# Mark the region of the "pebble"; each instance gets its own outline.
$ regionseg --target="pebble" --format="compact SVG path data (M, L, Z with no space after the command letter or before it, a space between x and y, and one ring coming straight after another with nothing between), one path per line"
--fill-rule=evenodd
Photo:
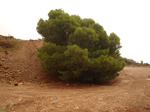
M23 85L22 81L20 84L19 82L19 85Z
M75 109L79 109L79 107L75 107Z
M56 100L60 98L59 97L55 97L52 99Z
M14 86L18 86L18 83L14 83Z
M19 72L21 72L21 70L16 70Z
M9 68L5 66L4 69L8 69Z
M148 110L150 110L150 106L148 105L147 104L144 108Z
M148 80L150 80L150 78L145 79Z

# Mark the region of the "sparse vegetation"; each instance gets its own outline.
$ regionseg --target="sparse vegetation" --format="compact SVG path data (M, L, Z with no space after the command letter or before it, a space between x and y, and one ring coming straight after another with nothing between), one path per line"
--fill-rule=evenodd
M120 55L119 50L121 47L120 42L120 38L114 33L112 33L108 36L106 32L101 25L95 22L94 20L90 19L81 19L80 16L75 15L71 15L71 16L67 13L60 9L55 9L57 10L51 10L48 15L50 19L46 20L40 19L38 23L37 30L44 38L45 44L41 47L43 48L38 49L38 56L41 60L41 63L44 69L51 73L57 76L61 79L67 81L75 81L95 83L99 83L107 81L113 79L120 74L116 73L121 70L122 70L125 65L125 63L124 62L119 60Z
M126 64L127 65L140 66L150 66L150 64L148 63L143 63L143 61L139 62L141 63L135 61L135 60L122 57L120 57L120 60L124 61Z
M10 106L10 104L8 104L7 103L6 108L9 108Z
M149 63L145 63L142 65L146 66L150 66L150 64Z
M7 51L8 50L9 51L13 51L20 48L21 46L21 44L18 39L11 38L7 39L8 38L2 38L4 39L0 39L0 52Z
M127 65L132 65L139 66L141 64L135 61L135 60L122 57L120 57L120 60L124 61L126 64Z
M5 109L1 107L0 108L0 112L5 112Z
M6 104L6 106L2 107L0 107L0 112L5 112L7 108L8 109L10 106L10 104Z

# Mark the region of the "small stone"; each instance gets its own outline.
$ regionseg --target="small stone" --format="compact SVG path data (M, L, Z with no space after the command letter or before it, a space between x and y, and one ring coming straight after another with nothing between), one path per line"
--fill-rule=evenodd
M8 69L9 68L5 66L4 69Z
M18 83L14 83L14 86L18 86Z
M148 105L147 104L144 108L147 110L150 110L150 106Z
M21 70L16 70L19 72L21 72Z
M71 84L66 84L68 86Z
M56 100L60 98L59 97L55 97L52 99Z
M2 58L1 61L4 61L6 59Z
M23 85L22 81L20 84L19 82L19 85Z
M148 80L150 80L150 78L145 79Z
M79 109L79 107L75 107L75 109Z

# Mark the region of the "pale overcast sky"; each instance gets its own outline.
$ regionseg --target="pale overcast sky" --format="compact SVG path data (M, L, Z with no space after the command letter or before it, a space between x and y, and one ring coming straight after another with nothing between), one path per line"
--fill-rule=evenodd
M150 0L0 0L0 35L11 35L16 38L23 39L37 39L42 37L36 32L37 23L40 18L47 19L48 17L47 15L50 10L58 9L60 8L71 15L76 14L83 18L91 18L103 26L106 31L108 35L112 32L116 33L120 37L121 41L122 49L120 50L122 56L133 59L139 62L142 60L146 62L150 63L150 50L149 52L150 44Z

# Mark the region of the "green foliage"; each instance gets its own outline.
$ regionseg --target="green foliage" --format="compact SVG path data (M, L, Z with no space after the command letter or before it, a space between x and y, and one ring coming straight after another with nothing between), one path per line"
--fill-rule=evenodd
M141 65L143 65L143 61L141 59Z
M43 48L38 49L38 53L37 55L41 60L41 64L44 69L53 73L53 74L57 74L58 71L63 68L62 64L63 66L64 55L64 51L67 49L66 46L63 46L57 45L53 43L48 42L50 43L43 43L45 44L41 47Z
M110 34L110 36L108 36L106 32L101 25L100 25L93 20L91 19L81 19L80 16L76 15L71 15L71 16L60 9L56 9L49 12L48 16L49 16L48 20L46 20L40 19L38 23L37 30L44 38L45 43L43 45L39 50L38 48L38 56L41 60L41 64L45 70L65 81L76 81L94 83L99 83L107 81L113 79L117 76L118 76L118 71L122 70L125 65L125 63L124 62L119 60L118 57L120 57L119 48L121 48L120 44L120 40L118 36L114 33Z
M89 57L92 58L97 58L102 55L109 55L109 49L99 49L101 50L92 51L94 52L89 52Z
M64 60L65 58L63 65L64 63L63 67L65 67L65 69L58 71L60 74L63 74L59 77L63 80L72 80L79 79L82 74L82 71L87 70L87 65L89 60L88 57L88 50L86 49L82 49L76 45L72 45L74 46L67 46L67 50L64 53Z
M124 61L126 64L127 65L140 66L150 66L150 64L148 63L143 63L143 61L139 62L141 63L135 61L135 60L121 57L120 58L119 60Z
M94 29L97 34L98 34L99 42L98 44L99 46L100 44L101 49L107 49L110 45L109 46L110 42L109 38L106 32L103 28L102 26L97 23L94 24L90 25L90 27ZM100 47L98 46L96 46L98 47Z
M123 62L119 62L118 60L113 58L114 57L106 56L101 55L100 57L96 58L89 58L88 64L85 66L88 67L84 70L82 72L80 75L79 81L83 82L96 83L100 83L105 82L112 79L116 78L119 74L117 72L121 70L123 69L121 68L125 65L124 64Z
M95 44L96 46L96 42L97 44L99 40L98 37L98 35L96 33L92 28L83 27L80 27L76 28L76 29L69 37L69 41L68 42L74 45L75 44L79 46L84 49L85 48L86 48L90 51L92 51L95 46L96 48Z
M150 64L148 63L144 63L143 66L150 66Z
M120 43L120 39L115 33L111 33L109 37L110 41L110 54L113 54L117 51L119 51L117 50L121 48Z
M89 58L88 55L88 49L83 49L76 45L68 45L67 48L63 46L64 47L51 43L45 43L42 48L41 47L38 51L38 56L41 60L41 63L44 69L54 74L58 74L56 75L60 77L59 78L66 81L70 80L84 82L92 82L97 83L107 81L114 78L118 75L117 73L118 69L120 71L124 65L124 63L119 61L116 59L110 56L106 55L107 56L101 55L100 57L96 58Z
M71 16L74 20L80 24L81 24L82 20L80 16L76 15L71 15Z
M120 57L119 61L120 60L123 61L128 65L139 65L139 63L138 63L132 59L124 58L125 57Z
M58 45L67 45L69 35L79 26L81 25L72 17L68 15L70 14L68 14L63 11L59 9L58 10L54 10L50 11L49 15L48 13L49 19L44 21L43 19L40 19L38 23L37 29L38 33L40 33L44 38L45 42L49 42L56 43Z
M84 18L86 19L82 19L81 24L82 27L89 27L93 24L95 24L95 21L92 19Z

